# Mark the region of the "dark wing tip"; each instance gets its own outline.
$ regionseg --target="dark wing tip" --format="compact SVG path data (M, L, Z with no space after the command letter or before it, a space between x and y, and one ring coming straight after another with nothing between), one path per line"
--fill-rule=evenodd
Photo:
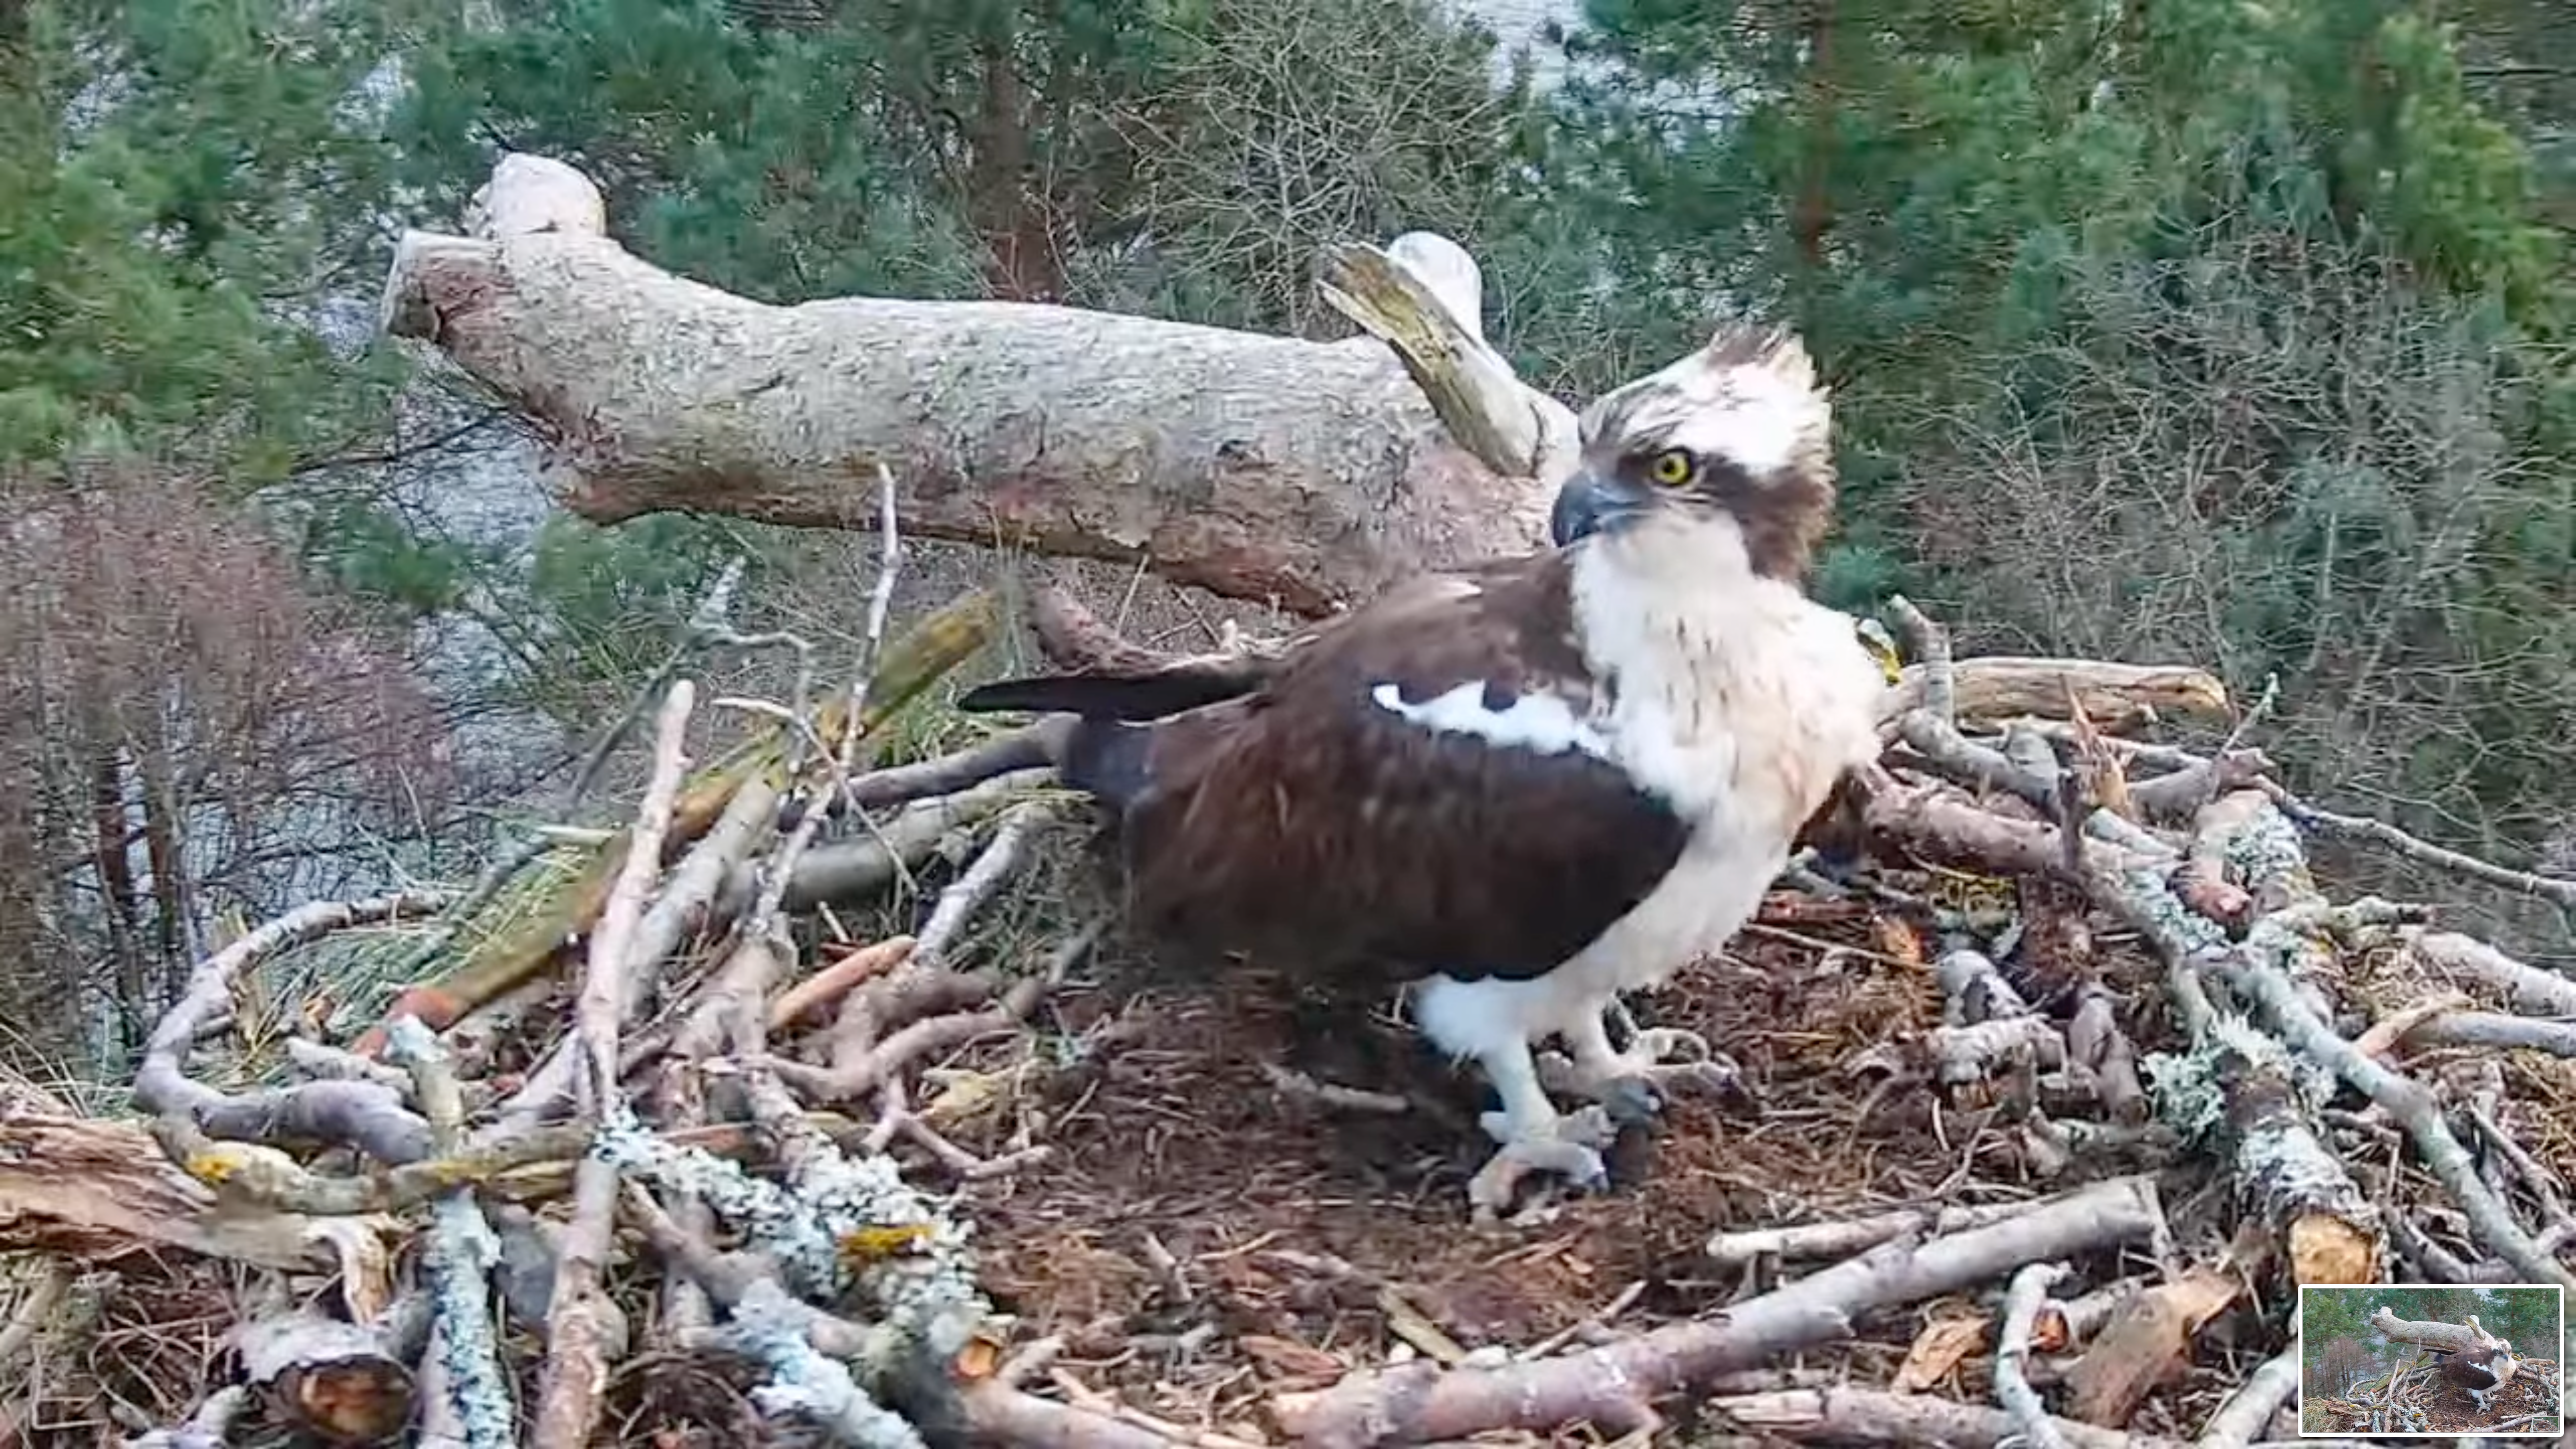
M964 712L1023 711L1037 713L1071 713L1085 718L1138 722L1156 720L1242 694L1247 680L1201 670L1177 669L1144 676L1058 675L1001 680L971 689L960 696L956 707Z
M1067 710L1071 707L1053 702L1065 695L1064 685L1081 682L1049 677L1031 677L996 681L967 690L956 699L955 707L962 712L977 713L1010 711L1049 712Z

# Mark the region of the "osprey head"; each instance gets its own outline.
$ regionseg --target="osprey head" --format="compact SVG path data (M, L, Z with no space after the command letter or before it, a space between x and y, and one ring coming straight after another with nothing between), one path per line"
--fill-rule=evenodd
M1727 326L1700 350L1597 399L1581 416L1581 463L1561 488L1551 514L1552 541L1560 548L1596 536L1608 539L1648 529L1716 527L1739 540L1754 572L1793 580L1801 577L1829 518L1834 490L1829 444L1830 404L1801 341L1782 329Z

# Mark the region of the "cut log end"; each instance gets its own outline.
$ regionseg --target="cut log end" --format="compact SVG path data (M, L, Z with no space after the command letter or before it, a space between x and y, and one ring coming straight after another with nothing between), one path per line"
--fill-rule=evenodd
M486 184L477 190L467 212L467 232L478 239L497 240L549 232L576 236L605 237L606 229L605 201L599 189L576 168L551 158L523 153L509 153L500 160Z
M2364 1284L2378 1282L2378 1240L2366 1227L2334 1214L2312 1213L2293 1219L2287 1230L2289 1260L2294 1280L2301 1285L2331 1285Z
M364 1356L328 1362L298 1365L283 1371L269 1388L271 1414L322 1440L335 1445L372 1445L390 1442L399 1436L411 1421L414 1397L413 1378L401 1365L381 1356Z
M411 1422L416 1389L411 1371L391 1354L375 1331L345 1321L304 1312L244 1326L237 1341L249 1383L260 1393L272 1417L328 1444L371 1445L393 1441Z

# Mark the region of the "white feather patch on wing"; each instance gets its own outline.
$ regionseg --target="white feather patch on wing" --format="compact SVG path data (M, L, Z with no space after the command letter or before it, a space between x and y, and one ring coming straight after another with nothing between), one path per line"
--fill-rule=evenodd
M1609 741L1560 698L1544 693L1519 695L1503 710L1490 709L1485 702L1486 684L1471 680L1418 704L1405 701L1398 683L1375 684L1369 693L1374 704L1434 733L1466 734L1496 745L1552 755L1572 750L1604 759L1612 757Z

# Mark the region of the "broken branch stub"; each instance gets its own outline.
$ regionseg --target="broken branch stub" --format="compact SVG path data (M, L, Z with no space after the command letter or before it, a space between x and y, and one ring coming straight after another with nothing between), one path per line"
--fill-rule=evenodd
M677 508L792 525L875 528L877 467L898 479L897 526L908 535L1142 564L1168 580L1311 615L1331 612L1418 571L1529 549L1544 539L1547 484L1497 476L1452 439L1398 359L1375 337L1320 343L1050 305L850 297L771 306L666 273L606 237L597 187L562 162L515 153L498 163L466 236L406 232L390 266L380 316L388 333L429 343L539 424L566 505L599 523Z

